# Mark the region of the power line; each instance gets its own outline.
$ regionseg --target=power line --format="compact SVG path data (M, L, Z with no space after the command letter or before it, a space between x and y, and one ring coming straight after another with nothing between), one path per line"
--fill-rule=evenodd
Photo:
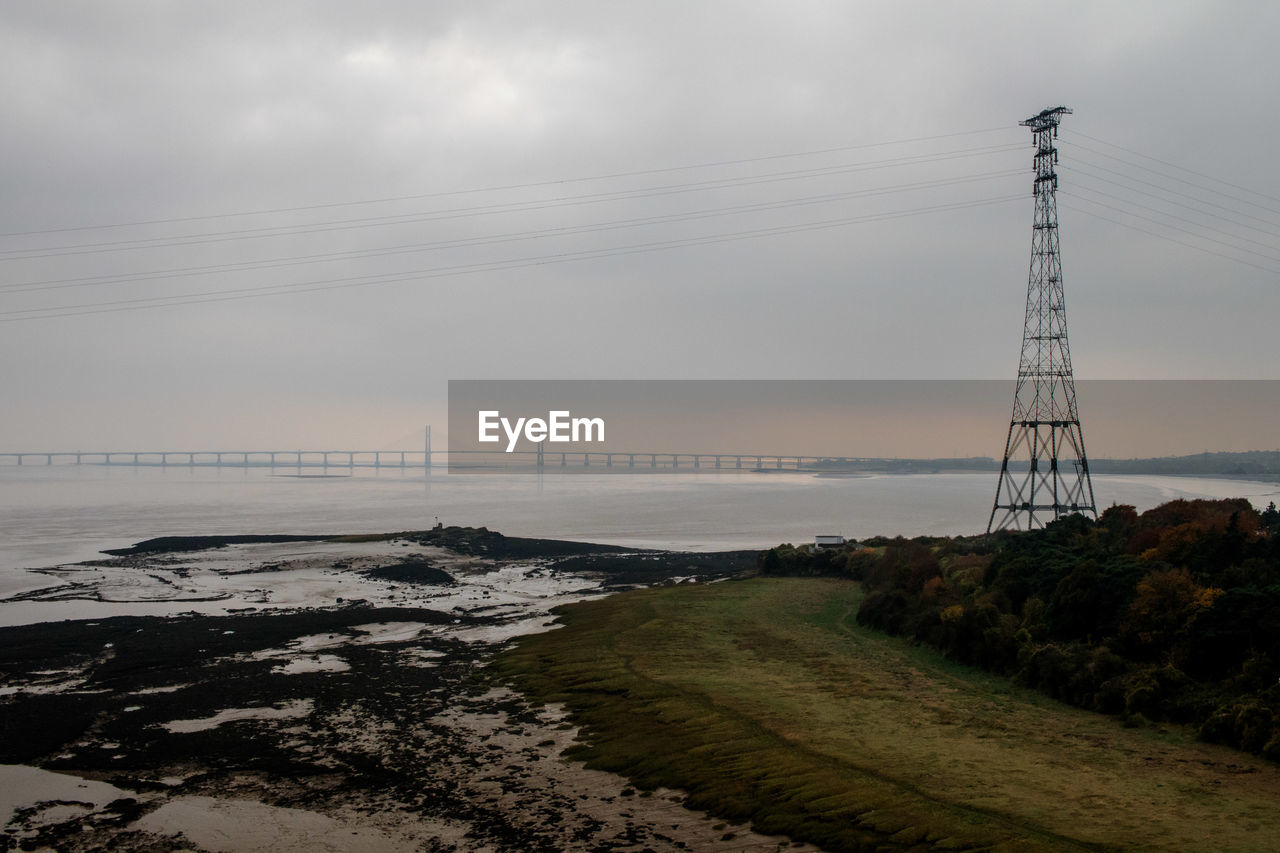
M1263 248L1274 249L1274 246L1244 237L1240 237L1186 218L1182 217L1130 200L1117 197L1110 194L1085 187L1077 187L1070 195L1080 192L1096 195L1187 223L1215 233L1252 243ZM1244 247L1238 246L1166 223L1124 210L1123 212L1169 227L1177 228L1189 234L1265 258L1280 263L1280 258L1269 256ZM1122 209L1097 202L1093 202L1117 210Z
M270 215L355 206L441 198L463 195L538 188L543 187L668 173L814 156L998 132L1011 130L1006 127L997 127L805 151L773 154L754 157L655 168L523 183L378 198L178 217L0 233L1 238L167 224L260 215Z
M0 250L0 260L54 259L134 249L165 248L324 233L665 197L693 192L732 189L990 155L1021 148L1018 143L954 149L937 154L908 155L865 161L520 201L497 202L435 210L145 238L79 243L41 248ZM1009 202L1024 196L1010 196L716 234L396 272L247 287L2 311L0 322L45 319L312 292L517 269L804 232ZM0 284L0 294L131 283L171 278L245 272L585 234L793 208L865 197L999 179L1021 170L1005 170L974 175L640 217L373 248L159 270ZM1009 128L993 128L909 139L539 182L290 207L0 234L12 237L227 219L539 188L781 160L988 133ZM1209 235L1205 231L1274 251L1275 246L1084 184L1066 196L1276 264L1280 259ZM1275 238L1280 234L1195 206L1202 205L1273 227L1274 222L1252 213L1109 168L1085 156L1089 168L1074 168L1110 187L1143 194L1143 198ZM1141 165L1080 143L1069 143L1084 151L1225 200L1278 215L1278 210L1217 188ZM1070 205L1091 217L1270 273L1276 269ZM1074 135L1264 199L1280 199L1083 134ZM1139 213L1134 208L1191 225L1199 232ZM1139 189L1127 180L1158 191L1161 195ZM1170 199L1171 194L1196 204ZM1110 205L1089 195L1116 202Z
M103 285L125 284L164 279L233 272L243 272L351 260L375 258L452 248L485 246L517 241L568 236L625 228L667 224L755 212L762 212L926 189L933 189L1018 175L1023 170L1006 170L963 177L903 184L790 199L586 224L386 247L222 264L151 271L142 273L111 274L73 278L0 284L0 293L19 293Z
M203 304L277 295L285 295L386 284L483 272L504 271L584 260L589 260L836 228L856 224L884 221L930 213L974 208L1024 199L1025 194L1015 195L808 223L673 240L506 260L333 280L168 296L138 298L58 307L23 309L0 312L0 323L48 319L193 304Z
M1275 222L1186 193L1171 189L1094 164L1092 168L1105 173L1113 177L1108 177L1098 174L1091 169L1075 166L1068 171L1073 174L1078 173L1134 192L1141 193L1144 197L1156 199L1208 216L1213 217L1237 226L1280 238L1280 231L1273 231L1243 222L1211 211L1207 211L1186 202L1182 202L1159 195L1153 195L1151 189L1190 200L1199 204L1225 211L1275 228ZM1134 181L1138 186L1128 183L1128 179Z
M0 250L1 260L27 260L95 254L104 252L154 248L171 248L246 240L319 233L459 218L497 213L527 212L576 205L648 198L712 189L730 188L867 171L998 153L1019 147L1014 144L962 149L938 155L919 155L812 169L794 170L728 179L718 179L602 193L594 193L533 202L517 202L387 216L358 218L306 224L298 226L277 226L165 237L72 244L54 247Z
M1120 207L1080 196L1072 192L1066 194L1076 199L1134 217L1166 228L1170 228L1201 240L1209 241L1230 249L1255 255L1266 260L1280 262L1279 259L1222 241L1181 227L1176 225L1151 218Z
M1181 240L1103 215L1087 209L1068 204L1066 208L1094 218L1134 230L1152 237L1226 259L1255 269L1274 274L1280 274L1280 269L1265 266L1231 255ZM1087 199L1079 199L1087 203L1098 204Z
M1211 175L1130 149L1123 146L1081 133L1077 132L1074 134L1090 140L1134 155L1155 162L1237 189L1276 202L1280 202L1280 198L1260 192L1254 189L1223 180Z
M1136 163L1124 159L1090 147L1078 142L1069 143L1074 146L1133 168L1137 168L1176 182L1201 189L1271 213L1280 214L1280 209L1270 207L1239 197L1228 192L1185 179ZM1235 187L1236 186L1222 181L1224 185ZM1261 196L1266 198L1270 196Z

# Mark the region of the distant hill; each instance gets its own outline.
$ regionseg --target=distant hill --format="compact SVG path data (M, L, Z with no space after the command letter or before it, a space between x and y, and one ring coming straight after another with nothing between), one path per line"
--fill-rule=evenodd
M1248 451L1205 453L1183 456L1127 459L1091 458L1090 469L1093 474L1133 474L1245 479L1280 482L1280 451ZM997 471L1001 461L988 457L965 457L960 458L908 459L878 458L828 458L806 466L806 470L827 474L886 473L914 474L964 470L977 471Z
M1204 453L1186 456L1134 459L1094 459L1089 462L1092 473L1105 474L1136 474L1236 478L1280 482L1280 451L1249 451L1245 452L1230 452Z

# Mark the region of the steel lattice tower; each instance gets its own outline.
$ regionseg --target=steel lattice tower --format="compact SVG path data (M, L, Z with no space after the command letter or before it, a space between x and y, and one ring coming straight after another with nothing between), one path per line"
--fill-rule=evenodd
M1035 213L1023 339L1012 416L988 532L1007 528L1032 529L1064 515L1082 511L1097 515L1079 418L1067 334L1056 203L1058 151L1054 146L1061 117L1072 110L1061 107L1047 109L1019 124L1031 128L1035 148L1034 163Z

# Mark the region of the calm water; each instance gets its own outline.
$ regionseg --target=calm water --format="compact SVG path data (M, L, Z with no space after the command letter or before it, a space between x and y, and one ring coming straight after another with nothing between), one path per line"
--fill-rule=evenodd
M619 474L459 475L381 470L338 477L299 477L263 470L107 467L89 465L0 467L0 571L93 558L98 551L161 535L231 533L338 533L421 529L434 523L485 526L507 534L588 540L616 544L701 550L758 547L810 540L817 533L840 533L847 536L975 533L985 529L996 482L994 472L831 479L789 473ZM1128 502L1141 510L1177 497L1248 497L1262 507L1280 491L1276 484L1190 478L1119 476L1093 478L1099 507Z

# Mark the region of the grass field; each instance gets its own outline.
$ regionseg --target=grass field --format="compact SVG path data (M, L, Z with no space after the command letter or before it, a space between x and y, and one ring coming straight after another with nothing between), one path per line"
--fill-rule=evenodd
M950 663L935 653L858 626L853 619L863 593L854 582L829 579L761 578L752 580L638 590L563 608L561 630L525 637L495 664L498 673L538 700L566 703L584 729L584 742L570 754L594 767L622 773L643 788L665 786L687 790L690 805L836 851L877 848L1037 850L1081 849L1280 850L1280 768L1232 750L1197 743L1189 731L1176 727L1126 729L1111 718L1064 706L991 674Z

